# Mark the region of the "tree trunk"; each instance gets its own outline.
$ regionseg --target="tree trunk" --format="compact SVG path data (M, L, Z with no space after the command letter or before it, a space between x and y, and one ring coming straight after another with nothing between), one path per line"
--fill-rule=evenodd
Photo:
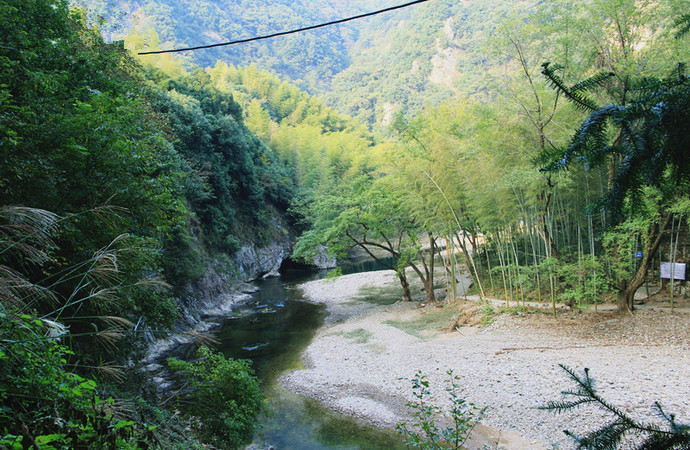
M412 301L411 290L410 292L410 287L405 274L404 271L402 272L398 272L397 275L399 279L401 286L403 290L403 301L409 302Z
M660 245L664 233L668 226L673 215L668 211L662 219L661 223L657 222L652 226L645 243L643 258L634 276L627 283L623 283L618 293L617 306L619 312L629 311L633 311L634 307L633 301L635 293L644 282L650 264Z
M436 246L435 242L436 240L433 235L429 234L430 242L430 259L428 263L422 251L418 252L417 256L419 257L423 271L413 261L409 261L408 264L415 272L421 281L426 294L427 301L435 301L434 286L434 275L433 277L435 250Z
M552 192L553 186L550 175L547 179L547 187L541 193L537 195L537 200L543 204L542 209L538 212L539 226L539 232L545 244L547 256L552 258L559 259L559 254L548 227L547 218L552 198Z
M417 271L426 294L427 301L435 301L434 284L434 263L436 243L436 239L431 233L427 233L430 242L429 259L428 264L423 252L421 250L418 254L425 272Z
M435 259L436 241L435 237L429 233L430 243L430 258L427 271L427 280L425 284L425 290L428 301L435 301L434 282Z
M431 278L427 277L424 281L424 288L426 295L426 299L428 302L432 302L436 300L435 297L434 287L433 282L433 278Z

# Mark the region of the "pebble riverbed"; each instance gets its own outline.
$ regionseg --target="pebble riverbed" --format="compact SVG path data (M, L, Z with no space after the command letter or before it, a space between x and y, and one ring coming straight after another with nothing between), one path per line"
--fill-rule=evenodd
M462 397L487 411L482 423L500 432L492 437L500 442L488 442L491 448L573 448L572 442L562 430L582 432L602 423L602 414L596 408L588 407L558 415L536 408L547 401L561 399L560 392L575 387L558 364L563 364L581 372L586 366L596 380L601 395L614 405L636 417L654 418L652 403L658 401L682 423L690 423L690 315L655 311L639 311L633 316L605 312L576 314L565 312L554 318L544 314L500 315L487 327L462 327L458 330L424 339L408 334L386 322L393 320L410 320L427 312L415 304L399 302L385 307L355 300L361 288L396 283L396 278L391 270L348 275L330 280L320 280L300 285L307 299L326 304L331 315L303 355L305 369L289 372L281 378L282 385L293 391L317 399L331 409L358 417L380 426L392 427L410 415L405 403L412 400L411 380L419 370L426 375L434 389L433 401L442 406L448 406L444 388L448 370L453 370ZM488 443L479 439L478 448Z

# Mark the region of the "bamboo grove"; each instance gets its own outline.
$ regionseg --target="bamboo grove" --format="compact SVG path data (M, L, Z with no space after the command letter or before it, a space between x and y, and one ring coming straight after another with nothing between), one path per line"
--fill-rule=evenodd
M508 14L485 45L487 93L455 98L414 115L397 114L389 129L395 143L376 153L376 169L345 172L331 183L310 190L302 212L311 227L298 243L297 254L308 253L317 244L328 245L335 254L357 246L391 257L399 275L405 298L409 298L405 267L418 275L430 300L434 299L433 263L436 255L445 267L449 298L456 296L455 283L461 268L472 273L478 295L504 298L507 304L524 306L526 301L551 302L554 314L559 303L582 308L596 308L601 302L615 302L620 310L632 310L634 292L657 270L661 261L676 261L688 211L687 160L688 90L684 66L688 53L682 30L687 21L682 2L636 2L622 1L550 2L534 11ZM458 265L458 254L465 255Z

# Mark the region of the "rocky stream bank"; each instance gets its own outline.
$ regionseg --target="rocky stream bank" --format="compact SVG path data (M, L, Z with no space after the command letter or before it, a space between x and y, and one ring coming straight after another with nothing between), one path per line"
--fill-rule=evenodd
M690 314L645 310L630 317L608 312L574 314L562 312L556 319L547 314L499 315L487 326L461 326L452 332L417 335L402 330L399 324L418 320L433 312L412 303L378 305L361 300L361 290L396 283L392 270L348 275L332 280L319 280L301 285L305 296L312 301L325 303L331 315L303 355L304 369L286 373L280 380L288 389L316 399L334 410L355 416L383 427L394 427L397 422L409 419L410 412L404 404L412 399L411 380L419 370L427 376L435 392L432 401L442 406L449 406L443 389L447 370L452 369L465 399L488 411L469 448L507 448L511 449L570 448L574 445L562 432L567 429L580 433L601 424L603 417L595 408L585 408L560 415L537 409L547 401L560 399L559 393L574 386L558 364L564 364L579 371L587 367L598 381L599 392L613 404L635 416L655 419L652 403L657 400L682 423L690 423Z

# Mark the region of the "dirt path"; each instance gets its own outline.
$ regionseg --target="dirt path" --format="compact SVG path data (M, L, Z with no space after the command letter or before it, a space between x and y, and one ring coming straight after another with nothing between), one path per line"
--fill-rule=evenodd
M616 405L639 416L649 415L651 403L658 400L683 423L690 423L690 352L689 347L690 315L642 310L631 317L609 313L572 315L564 312L557 318L542 314L500 315L487 327L461 327L453 333L413 332L401 330L412 321L419 323L434 313L433 308L418 309L416 304L403 303L381 306L357 300L358 294L367 287L393 285L395 278L391 271L348 275L334 279L307 283L301 287L309 300L326 303L331 313L330 318L303 354L306 369L289 372L280 380L288 389L317 399L334 410L359 417L377 425L391 427L409 415L405 403L411 400L411 380L419 370L426 375L435 391L433 400L442 406L447 404L443 389L447 371L452 369L462 390L461 395L479 407L487 407L487 414L471 447L482 448L484 444L506 448L549 448L554 444L568 449L571 445L561 430L584 431L601 420L597 412L588 408L558 416L535 408L549 400L557 400L561 391L573 387L558 364L564 364L578 370L589 367L603 396Z

